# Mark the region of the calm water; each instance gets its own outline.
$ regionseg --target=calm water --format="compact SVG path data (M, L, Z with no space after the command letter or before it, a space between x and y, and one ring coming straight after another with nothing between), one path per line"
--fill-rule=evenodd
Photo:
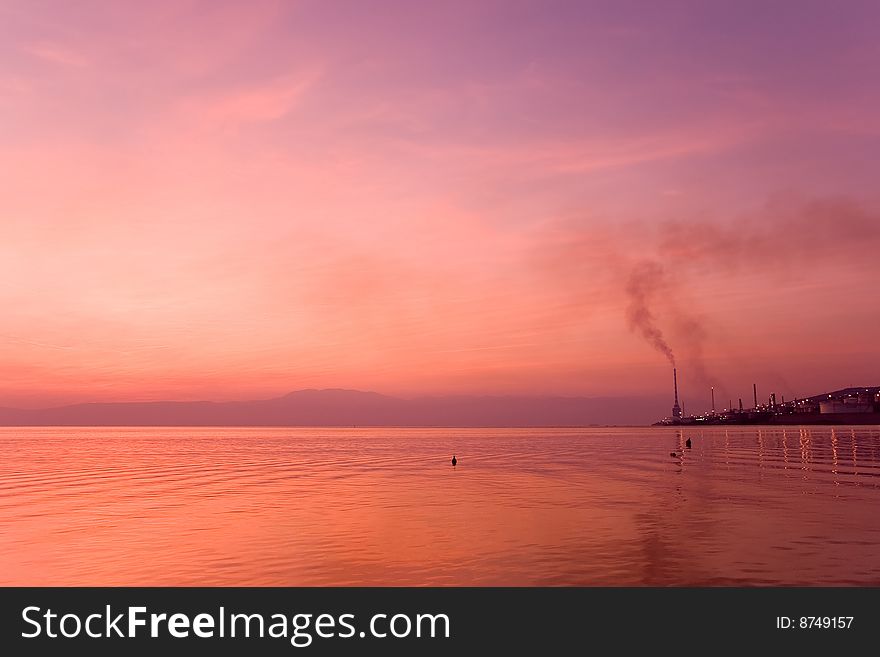
M0 432L0 585L487 585L880 584L880 428L813 428L660 429L334 429L2 428ZM693 438L693 450L682 449L685 437ZM460 460L456 469L448 461L454 452Z

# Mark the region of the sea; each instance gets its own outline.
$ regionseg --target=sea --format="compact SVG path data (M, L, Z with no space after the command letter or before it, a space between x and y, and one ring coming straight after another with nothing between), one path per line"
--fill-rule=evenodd
M799 586L880 586L880 427L506 428L256 428L76 427L0 428L0 585L43 586Z

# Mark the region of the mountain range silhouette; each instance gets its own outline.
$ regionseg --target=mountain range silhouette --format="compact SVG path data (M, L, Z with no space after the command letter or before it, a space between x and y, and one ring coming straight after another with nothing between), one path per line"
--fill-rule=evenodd
M369 392L341 389L308 389L293 392L277 398L246 401L153 401L85 403L41 409L0 408L0 426L387 426L577 426L631 424L648 424L667 411L668 400L663 397L468 396L440 396L406 399Z

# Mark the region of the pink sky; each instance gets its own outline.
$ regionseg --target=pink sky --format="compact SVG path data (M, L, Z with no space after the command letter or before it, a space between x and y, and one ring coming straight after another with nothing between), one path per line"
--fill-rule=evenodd
M751 396L751 382L789 397L880 380L878 276L880 136L880 8L876 3L334 2L50 2L7 0L0 8L0 406L35 406L86 400L255 398L307 387L348 387L406 396L437 393L617 395L666 393L671 375L667 361L628 322L628 281L645 263L656 272L647 295L651 313L678 360L683 388L696 400L714 382L722 399Z

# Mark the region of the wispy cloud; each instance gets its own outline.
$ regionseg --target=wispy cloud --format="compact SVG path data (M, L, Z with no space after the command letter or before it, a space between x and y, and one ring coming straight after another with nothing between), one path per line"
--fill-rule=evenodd
M271 122L282 118L296 108L308 92L321 78L321 73L317 70L311 70L301 73L279 77L264 83L189 97L182 104L184 115L190 120L208 130L225 130L234 129L245 124Z
M82 68L88 66L89 62L88 58L81 53L71 48L61 44L48 41L37 41L24 46L25 52L45 62L63 67L72 68Z

